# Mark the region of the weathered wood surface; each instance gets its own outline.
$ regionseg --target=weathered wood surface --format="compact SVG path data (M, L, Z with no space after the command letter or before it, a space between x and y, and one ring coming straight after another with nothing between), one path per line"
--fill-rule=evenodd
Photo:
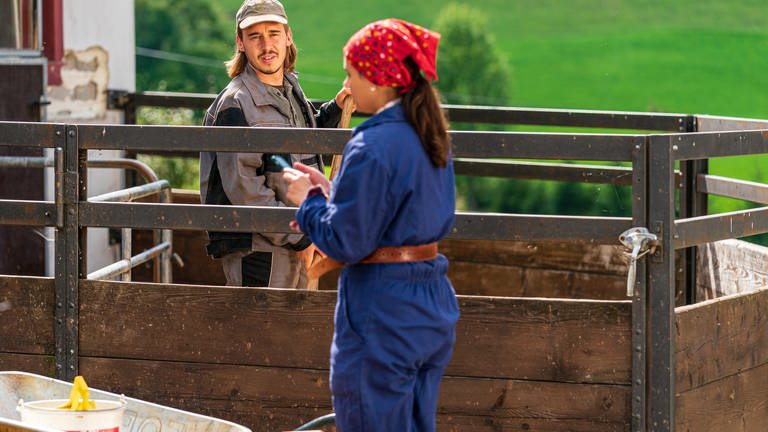
M237 288L82 281L80 295L80 369L97 387L242 423L257 430L278 430L299 425L289 423L314 418L331 410L327 379L335 292L250 288ZM457 342L441 393L440 430L520 430L540 423L545 430L622 430L629 412L630 306L629 302L571 301L556 299L524 299L463 296L459 298L462 315L457 328ZM556 428L543 427L551 421Z
M84 356L152 359L160 360L326 369L332 330L332 318L336 293L260 288L238 288L179 285L129 284L110 282L82 281L80 296L80 353ZM468 376L597 383L628 383L630 374L630 304L626 302L572 301L557 299L529 299L478 297L460 297L461 317L457 329L457 343L449 374Z
M519 242L447 240L440 242L440 250L450 261L449 276L458 294L474 295L622 300L626 299L625 290L627 265L619 247L572 244L556 244ZM185 263L184 267L173 265L174 283L191 284L224 285L224 276L219 262L205 255L206 235L200 231L175 231L174 236L174 249ZM149 247L152 241L151 231L135 230L133 236L134 254ZM153 263L149 262L133 270L132 278L137 281L152 282ZM337 271L323 277L320 288L324 290L336 290Z
M54 282L53 278L0 276L0 328L3 335L0 339L0 353L41 354L52 354L54 347L53 334L54 322L53 318Z
M676 385L677 391L685 391L768 363L768 288L755 292L722 298L676 309Z
M80 371L94 387L127 395L136 398L239 423L257 431L279 431L297 427L312 419L332 412L327 370L297 369L270 367L252 367L229 364L220 364L139 360L80 357Z
M54 360L53 353L45 355L39 355L12 353L4 353L0 352L0 370L5 371L21 371L33 373L46 376L53 376L55 372L54 365Z
M697 274L697 302L733 294L749 292L768 287L768 248L739 240L726 240L707 244L698 247Z
M285 369L273 367L249 367L225 364L171 363L153 361L82 357L80 361L81 372L99 388L243 424L255 431L286 430L332 411L327 370L303 369ZM629 406L630 388L626 386L564 383L446 376L442 382L438 410L438 431L514 431L535 430L558 431L625 431Z
M768 430L768 362L758 367L743 371L677 395L676 400L676 431L685 432L760 432Z
M676 430L703 432L728 431L747 432L768 430L768 287L757 291L724 297L676 309L676 325L677 333L675 363L676 367Z

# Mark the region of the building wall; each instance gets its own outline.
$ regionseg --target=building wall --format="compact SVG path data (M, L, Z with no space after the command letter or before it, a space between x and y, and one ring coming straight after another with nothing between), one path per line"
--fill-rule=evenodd
M118 90L135 91L135 43L134 0L67 0L63 2L64 12L64 49L83 50L95 45L100 46L109 54L109 88Z
M124 123L122 111L108 109L108 90L135 91L135 45L134 0L65 0L63 4L63 24L64 56L61 70L62 84L57 86L48 86L48 96L50 103L47 108L46 120L52 122L114 124ZM119 245L109 245L107 229L88 229L88 273L115 261L118 257ZM92 196L124 188L124 170L94 169L88 172L88 195ZM90 151L88 159L121 157L122 153L114 151ZM47 170L46 198L53 200L53 170ZM52 259L48 259L48 270L52 271ZM48 257L53 258L53 252L49 251Z

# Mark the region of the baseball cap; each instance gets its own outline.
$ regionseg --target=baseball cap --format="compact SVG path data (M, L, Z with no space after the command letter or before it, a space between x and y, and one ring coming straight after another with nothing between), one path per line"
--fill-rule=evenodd
M240 29L244 29L254 24L262 22L277 22L283 24L287 24L288 22L284 7L278 0L245 0L239 9L236 15L237 24Z

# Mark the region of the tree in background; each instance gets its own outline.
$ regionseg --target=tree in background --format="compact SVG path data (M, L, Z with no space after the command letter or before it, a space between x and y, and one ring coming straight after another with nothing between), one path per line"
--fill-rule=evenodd
M216 1L206 0L187 0L183 1L163 0L135 0L136 24L136 35L137 55L136 68L137 91L160 91L216 93L228 83L229 79L226 73L224 62L230 58L234 44L234 27L233 20L226 17Z
M234 45L234 20L227 17L216 0L187 0L182 2L167 0L135 0L137 54L136 65L136 77L137 91L162 91L208 93L218 93L229 81L224 64L231 56ZM196 158L170 157L155 155L138 155L139 159L152 167L160 177L169 181L173 188L198 189L198 163ZM137 113L138 124L177 125L201 124L203 113L185 109L167 109L143 106Z
M451 3L442 9L433 26L435 30L442 34L438 59L439 81L435 84L441 92L447 103L456 104L491 105L508 106L509 88L509 67L494 46L492 35L488 33L487 19L483 13L469 6L463 4Z
M443 8L432 27L442 34L438 59L439 80L436 84L446 102L452 104L509 106L510 95L508 88L510 69L506 61L495 48L493 36L488 31L487 17L479 10L464 4L452 3ZM559 182L456 176L457 206L463 210L517 213L581 215L626 215L631 211L628 188L611 185L601 186ZM455 130L477 130L479 126L452 122L451 128ZM485 126L485 130L504 129L503 127Z

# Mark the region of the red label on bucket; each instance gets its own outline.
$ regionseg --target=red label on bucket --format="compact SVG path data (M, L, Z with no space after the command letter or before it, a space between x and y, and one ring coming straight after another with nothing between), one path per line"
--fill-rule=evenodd
M67 430L63 432L119 432L119 427L113 427L115 428L102 429L82 430Z

